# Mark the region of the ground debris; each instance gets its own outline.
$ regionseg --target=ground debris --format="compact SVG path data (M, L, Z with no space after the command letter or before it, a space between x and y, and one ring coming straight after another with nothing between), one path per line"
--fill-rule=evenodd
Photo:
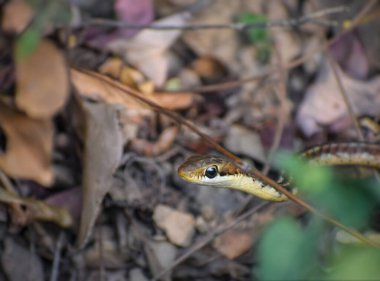
M181 212L164 205L158 205L154 211L153 218L155 222L158 226L164 230L169 240L176 245L184 247L189 246L192 240L194 233L194 229L195 221L192 215L187 213Z

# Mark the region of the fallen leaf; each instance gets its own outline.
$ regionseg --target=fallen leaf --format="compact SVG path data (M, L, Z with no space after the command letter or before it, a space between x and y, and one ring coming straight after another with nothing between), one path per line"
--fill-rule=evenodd
M159 264L162 269L166 269L172 265L176 257L177 251L178 248L176 247L172 244L166 241L152 241L151 240L150 245L154 254L157 258Z
M159 155L167 151L171 148L176 137L178 133L178 127L167 127L161 134L156 142L151 142L145 139L135 139L131 140L130 146L131 150L137 151L139 153L149 157Z
M92 103L84 101L83 106L86 113L85 146L83 165L83 199L82 210L78 242L80 247L84 246L88 239L91 233L96 219L100 211L102 200L113 184L113 176L120 162L123 148L123 143L121 129L119 126L118 113L115 107L107 104L99 103Z
M226 137L224 141L224 144L227 149L234 153L246 155L258 160L263 161L267 158L264 153L265 150L260 139L260 137L257 133L242 126L236 125L232 125L229 129Z
M251 234L247 231L230 230L224 233L215 240L214 246L217 250L219 252L223 255L229 259L234 259L238 257L246 252L251 248L253 239Z
M70 214L66 209L59 207L50 205L40 200L35 199L31 198L23 198L13 193L4 190L0 188L0 202L11 204L18 204L24 207L22 214L18 213L18 215L22 215L25 216L17 221L32 222L38 220L52 222L65 228L73 227L73 219Z
M10 176L15 178L19 178L33 180L45 186L50 186L53 182L53 172L51 163L51 159L53 144L53 128L51 120L41 119L32 119L21 113L10 109L5 105L0 103L0 126L3 130L7 140L5 153L0 154L0 169Z
M81 96L90 98L94 100L99 100L105 102L109 104L121 104L124 108L129 109L137 109L142 111L139 113L147 112L151 112L145 106L138 102L133 98L128 95L125 91L128 91L128 87L104 75L99 74L92 72L87 73L71 69L71 75L72 81ZM99 75L107 81L118 84L124 91L114 87L108 83L96 77Z
M196 96L193 93L189 92L178 92L174 94L175 93L165 92L156 92L156 93L148 97L147 98L152 101L164 108L172 110L182 110L188 108L192 105L194 101Z
M16 101L16 105L30 116L34 118L47 118L52 116L63 107L67 99L69 92L69 87L68 72L65 59L60 51L48 39L41 40L36 50L29 56L20 58L15 55L17 84Z
M196 72L199 76L200 77L207 80L211 82L221 80L222 78L227 76L228 71L226 67L218 60L214 58L211 56L203 56L193 61L191 65L191 69Z
M184 42L197 54L200 56L212 56L220 60L226 65L235 65L237 51L240 46L237 32L231 29L228 29L221 31L217 29L202 29L198 30L192 30L184 32L183 37ZM241 4L236 1L224 0L219 0L217 1L213 1L211 5L207 6L207 9L202 9L194 18L191 22L193 24L216 24L230 22L240 12Z
M158 226L164 230L169 240L174 244L178 246L185 247L190 245L193 236L195 231L194 227L195 225L195 221L192 215L187 213L181 212L167 206L163 205L159 205L154 209L153 219Z
M134 281L149 281L149 280L144 274L141 268L135 267L137 268L134 268L129 271L128 278L127 280Z
M151 111L147 106L137 101L127 93L131 88L102 74L91 72L82 72L72 69L71 74L72 80L80 95L86 97L97 100L100 100L110 104L121 104L124 108L129 110L128 114L133 111L131 109L138 110L138 114L150 115ZM143 95L146 99L151 101L162 107L173 110L178 109L185 109L192 105L195 95L190 92L185 92L176 94L163 92L161 93L154 93L150 95ZM111 85L114 84L118 86L117 88ZM96 77L102 77L100 79Z
M58 192L57 192L52 195L47 197L44 201L48 204L59 207L61 207L69 211L72 217L79 220L80 216L82 207L82 190L79 188L71 188Z
M167 72L169 65L169 57L167 52L170 46L178 39L182 32L180 29L166 30L155 30L147 29L140 32L134 37L131 39L127 40L123 38L116 39L108 44L107 48L117 54L122 56L130 63L145 74L149 78L154 81L157 86L162 86L167 78ZM190 15L188 12L183 12L159 20L153 23L156 26L160 25L181 26L185 25L189 21Z
M20 280L29 281L44 280L44 270L42 261L40 257L34 252L16 243L16 240L11 237L6 237L3 241L4 245L4 249L2 251L1 260L2 268L9 281L16 281Z
M12 32L19 33L23 31L28 25L32 19L33 15L33 11L31 7L23 0L12 0L7 3L4 7L2 21L2 27L3 31L8 32Z
M145 94L152 94L155 88L153 82L146 79L142 73L135 69L128 66L119 58L112 58L107 60L104 64L101 65L99 69L100 73L108 75L117 80L130 87L140 91Z
M103 266L109 269L116 269L120 268L125 264L128 257L129 252L125 250L121 251L117 242L114 238L114 234L113 230L109 227L105 226L101 226L101 229L97 229L95 230L101 232L102 239L97 239L96 242L84 251L84 257L86 261L86 265L90 267L96 267Z
M354 79L365 79L369 73L370 67L369 63L364 47L362 43L358 37L357 32L349 32L351 33L345 34L330 47L330 51L335 60L339 63L343 71Z
M152 0L142 0L138 1L132 0L116 0L114 5L114 9L118 19L124 22L132 23L137 24L148 24L152 22L154 18L154 9ZM138 32L138 30L127 28L120 28L120 31L124 38L126 37L128 38L132 36Z
M297 114L296 120L298 125L306 136L310 136L322 130L323 126L331 126L348 115L347 107L344 101L333 73L329 65L324 65L320 70L320 72L314 84L307 90L304 101L302 103ZM368 81L361 81L352 79L337 67L338 73L351 105L356 116L364 115L375 116L379 116L380 112L380 95L378 95L380 88L380 78L376 77Z
M271 33L276 44L279 53L283 64L288 62L300 55L301 49L301 44L299 39L294 32L290 29L272 29ZM287 8L285 3L280 1L272 1L268 3L268 21L276 21L286 19L290 17L288 13Z

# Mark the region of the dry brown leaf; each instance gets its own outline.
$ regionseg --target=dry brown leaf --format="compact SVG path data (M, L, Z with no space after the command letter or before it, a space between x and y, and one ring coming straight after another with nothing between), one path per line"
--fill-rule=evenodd
M111 79L109 77L93 72L85 73L72 69L71 72L72 81L79 92L82 96L97 100L100 100L110 104L121 104L126 109L137 109L141 115L144 113L149 114L151 111L144 105L128 95L129 87ZM162 107L169 109L184 109L190 106L193 102L195 95L189 92L186 92L177 94L169 93L157 93L143 96L147 99L154 102ZM112 83L116 83L121 89L117 88L102 80L103 79ZM98 80L97 76L103 78Z
M162 92L158 92L153 95L149 96L148 99L154 102L162 107L172 110L179 110L188 108L192 105L195 98L194 94L190 92L182 92L172 93Z
M265 161L266 157L264 152L265 150L261 141L260 137L258 133L243 126L237 125L232 125L229 129L226 136L224 140L224 145L226 148L234 153L246 155L261 161Z
M33 11L31 7L23 0L12 0L4 7L2 23L2 29L7 32L14 32L18 33L24 30L31 21L33 15Z
M165 152L171 148L176 137L178 133L178 127L167 127L161 134L159 138L156 142L151 142L145 139L132 139L130 146L131 150L137 151L137 152L146 156L156 156L161 154Z
M85 145L83 175L83 201L80 228L78 241L80 246L84 246L88 239L100 210L102 201L105 195L113 185L113 175L117 168L121 159L123 146L122 134L119 126L118 113L115 107L102 103L92 103L83 101L83 106L86 113L86 122Z
M116 88L100 79L90 74L71 69L71 75L72 81L78 91L82 97L86 97L90 98L94 100L99 100L105 102L109 104L120 104L124 107L130 109L137 109L143 111L148 109L120 89ZM120 87L128 91L128 87L109 78L107 76L101 75L105 79L114 83L118 83ZM100 75L100 74L93 73L96 75Z
M50 205L42 201L31 198L22 198L17 195L0 188L0 202L11 204L18 204L23 206L26 208L23 211L24 218L17 220L20 221L31 222L37 220L45 221L49 221L59 225L62 227L67 228L71 227L73 224L73 219L69 212L65 209L60 207Z
M295 32L292 32L291 29L271 29L271 34L278 48L279 53L282 60L282 63L286 63L290 61L299 55L301 51L301 43ZM268 20L273 21L281 20L290 18L286 9L286 4L281 1L268 1ZM272 57L275 59L275 56Z
M16 99L16 103L19 108L24 111L30 116L34 118L47 118L52 116L63 107L67 99L69 92L69 87L68 72L65 60L60 51L48 40L44 39L39 44L36 50L30 56L21 58L15 57L16 65L17 88Z
M3 271L5 274L4 278L9 281L15 281L19 280L28 281L44 280L44 268L42 259L36 251L32 251L28 248L24 246L21 246L20 240L9 235L2 239L3 246L1 258L1 263Z
M50 186L53 182L53 172L51 164L51 159L53 144L53 128L51 120L40 119L38 120L32 119L21 113L12 110L0 102L0 126L3 130L5 134L7 142L5 154L0 154L0 169L12 177L33 180L45 186Z
M164 230L169 240L175 245L184 247L188 246L191 242L194 232L195 221L192 215L188 213L181 212L165 205L159 205L154 209L153 219L160 228Z
M238 257L246 252L251 248L253 239L252 240L252 235L249 231L237 230L231 230L224 233L219 237L215 241L214 246L221 254L225 256L229 259L234 259Z
M154 85L152 81L147 81L143 74L135 69L128 66L119 58L109 58L99 69L100 73L108 75L126 85L130 87L140 91L145 94L152 94L154 91Z
M178 29L169 30L151 30L147 29L142 31L132 38L127 40L123 38L112 41L107 47L112 51L122 56L130 63L145 74L149 78L154 81L157 86L162 86L167 77L167 72L169 65L169 57L167 51L171 45L175 42L182 33L182 31ZM153 23L155 25L161 25L182 26L186 24L190 17L190 13L183 12L159 20Z
M216 81L219 79L223 78L227 73L228 72L226 68L220 61L216 59L211 56L203 56L193 61L191 65L191 69L195 71L201 78L206 79L210 81Z
M239 41L237 32L233 30L225 30L221 31L216 29L202 29L198 30L184 31L183 38L186 44L196 53L200 56L209 55L213 56L217 58L227 65L232 66L235 64L237 51L239 47ZM230 22L232 21L233 17L242 12L240 2L245 2L243 1L217 0L219 1L213 1L212 5L208 6L196 15L195 19L191 21L194 24L214 24Z
M129 256L129 252L124 250L120 252L120 246L118 242L114 239L115 233L113 232L113 228L103 225L95 230L102 233L102 239L97 239L97 241L84 251L84 257L87 266L95 268L101 266L102 266L108 269L116 269L120 268L124 266Z
M322 126L331 126L336 122L348 115L347 107L344 101L331 68L329 65L325 65L321 70L315 83L307 90L305 98L297 114L297 122L305 135L310 136L320 131ZM355 114L358 116L362 115L379 116L380 112L380 95L377 94L380 92L380 78L376 77L369 81L361 81L352 79L337 67L339 76L349 99Z

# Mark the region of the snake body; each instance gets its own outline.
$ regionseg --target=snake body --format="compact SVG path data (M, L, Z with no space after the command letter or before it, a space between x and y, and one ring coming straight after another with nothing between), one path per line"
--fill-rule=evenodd
M178 175L185 180L194 183L207 186L228 188L243 191L269 201L287 201L288 199L285 195L276 190L273 186L259 179L252 176L233 161L223 157L206 155L204 156L192 156L185 161L178 169ZM380 145L368 143L362 143L351 142L347 143L334 143L315 146L302 152L301 155L312 162L323 165L356 165L380 169ZM283 178L279 178L278 183L284 186L286 185ZM292 189L292 193L296 193L296 189Z

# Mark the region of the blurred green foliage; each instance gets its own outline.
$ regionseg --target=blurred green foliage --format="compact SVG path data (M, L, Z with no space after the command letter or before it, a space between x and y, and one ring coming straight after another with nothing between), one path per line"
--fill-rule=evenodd
M343 244L336 239L335 231L332 227L313 214L308 214L307 220L300 221L290 217L281 217L269 224L262 235L258 249L258 269L255 275L261 280L380 280L380 251L358 242L350 244ZM299 191L299 195L318 209L348 226L363 231L367 230L374 209L380 201L377 181L369 179L348 179L344 177L335 176L331 168L307 164L300 159L282 153L278 159L279 164L292 178Z
M249 28L245 30L245 34L248 40L252 44L254 44L257 49L257 59L262 63L266 63L269 61L271 53L271 47L267 29L265 28ZM248 13L243 13L238 16L238 21L243 24L255 24L264 23L267 21L267 17L263 15L255 14L246 12Z
M30 0L26 2L32 7L32 8L35 13L34 17L26 29L19 37L16 43L15 50L16 57L20 58L24 58L33 53L35 49L36 49L45 29L48 25L57 26L61 26L66 25L70 22L71 18L71 13L70 8L66 1L60 0L51 1L49 0Z

